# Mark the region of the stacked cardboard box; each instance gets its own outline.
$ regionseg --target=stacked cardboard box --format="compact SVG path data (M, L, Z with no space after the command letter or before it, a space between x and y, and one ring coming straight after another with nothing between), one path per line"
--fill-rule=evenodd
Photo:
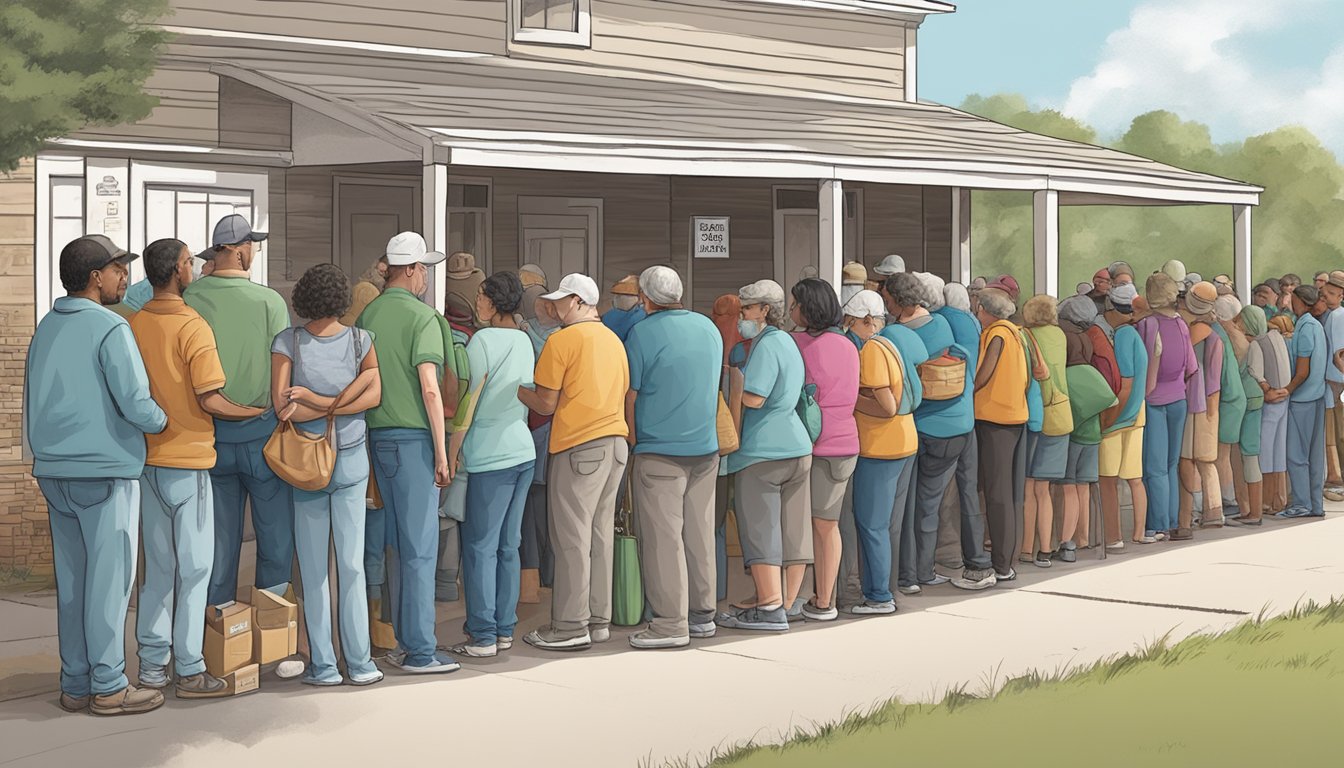
M251 606L247 603L234 602L207 608L206 625L203 650L207 670L211 675L221 678L251 663L253 652L252 646L253 622Z
M298 610L296 604L264 590L253 588L252 594L254 619L253 623L252 646L253 660L259 664L268 664L289 658L297 654L298 628Z
M259 688L259 666L287 659L296 654L298 642L298 607L295 603L263 590L252 588L251 603L235 602L207 608L206 624L203 650L207 671L227 683L231 694L240 694Z

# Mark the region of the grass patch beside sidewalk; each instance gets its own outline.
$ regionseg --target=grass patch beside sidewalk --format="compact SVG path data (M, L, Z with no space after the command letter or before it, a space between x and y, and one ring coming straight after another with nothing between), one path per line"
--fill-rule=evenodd
M1344 746L1344 601L1321 606L1309 604L1276 619L1255 619L1217 636L1196 635L1170 647L1163 640L1146 649L1063 674L1034 673L1007 681L993 697L979 697L964 688L950 691L939 704L889 704L810 731L799 731L784 745L740 748L714 757L707 765L740 768L785 768L823 766L965 765L970 766L1130 766L1188 768L1194 766L1291 765L1338 765Z

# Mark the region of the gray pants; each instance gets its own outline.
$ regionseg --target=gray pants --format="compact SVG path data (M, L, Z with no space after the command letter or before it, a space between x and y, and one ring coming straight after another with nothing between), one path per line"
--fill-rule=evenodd
M913 529L913 539L904 543L908 551L901 554L904 561L911 549L915 552L917 576L922 583L934 578L935 557L939 542L941 511L947 507L948 492L955 478L958 497L953 497L952 508L960 510L959 521L961 554L955 559L967 569L983 570L991 567L990 558L983 548L984 524L979 507L977 475L978 469L977 442L973 433L950 438L936 438L921 434L915 495L915 511L913 525L907 524L907 531Z
M552 628L562 632L580 632L588 627L602 627L610 624L612 609L614 524L617 490L628 459L629 446L624 438L607 436L549 456L547 484L550 539L555 568L552 601Z
M844 501L840 522L842 549L836 604L843 606L853 605L864 601L860 581L859 548L857 529L853 512L853 483L851 482ZM894 594L902 582L900 574L905 559L900 556L903 538L904 519L914 514L915 495L913 491L917 461L913 460L906 463L898 483L890 530L893 563L889 587Z
M650 630L659 637L687 637L689 623L704 624L713 621L716 609L716 564L714 547L715 495L719 458L716 454L698 457L676 457L640 453L631 460L633 497L645 596L652 615Z
M810 454L799 458L760 462L739 471L736 476L735 509L744 562L747 566L760 565L782 566L809 563L812 558L810 474L812 459Z

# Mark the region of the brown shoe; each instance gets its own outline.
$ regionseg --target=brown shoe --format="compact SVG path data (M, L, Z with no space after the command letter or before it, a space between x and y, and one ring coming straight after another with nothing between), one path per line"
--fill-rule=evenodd
M63 692L60 697L60 704L61 708L68 712L75 713L83 712L88 709L90 702L90 696L75 697Z
M163 705L164 697L159 691L135 688L129 684L126 688L111 694L94 697L90 706L90 712L96 715L111 716L146 713L157 709Z
M1176 541L1186 541L1194 539L1193 532L1190 528L1178 528L1171 536L1171 540Z
M175 689L176 697L182 699L204 699L225 697L229 695L227 683L204 672L193 676L178 679Z

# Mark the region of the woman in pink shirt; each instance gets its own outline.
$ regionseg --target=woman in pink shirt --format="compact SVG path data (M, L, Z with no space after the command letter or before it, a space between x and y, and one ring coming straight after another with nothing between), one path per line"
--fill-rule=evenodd
M840 516L845 494L857 464L859 449L858 429L854 416L859 386L859 355L854 343L837 329L844 318L834 289L821 279L809 278L798 282L792 289L791 320L800 330L792 333L804 359L806 383L817 385L816 399L822 411L822 432L815 444L810 478L811 492L815 597L800 608L802 615L809 620L832 621L838 616L834 601L841 554ZM788 584L788 596L796 601L799 585Z

